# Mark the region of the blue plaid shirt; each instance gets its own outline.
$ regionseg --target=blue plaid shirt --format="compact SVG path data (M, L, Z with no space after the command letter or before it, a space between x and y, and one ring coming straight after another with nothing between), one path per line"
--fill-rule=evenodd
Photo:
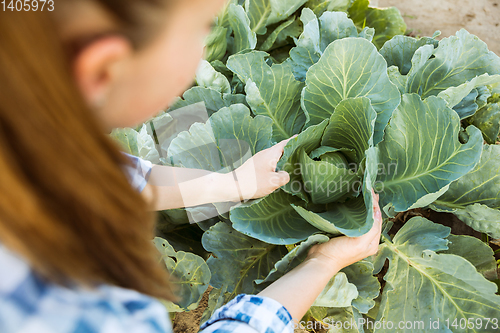
M0 333L116 333L120 332L161 333L172 332L172 326L165 308L158 300L132 290L104 284L93 290L77 286L68 288L44 281L35 274L28 263L21 257L8 249L0 243ZM248 333L260 332L264 333L293 332L293 323L287 310L278 302L269 298L241 294L214 313L212 317L201 327L203 333L227 333L231 332ZM134 168L126 167L125 171L133 187L140 191L144 189L152 166L150 162L129 155L135 164Z

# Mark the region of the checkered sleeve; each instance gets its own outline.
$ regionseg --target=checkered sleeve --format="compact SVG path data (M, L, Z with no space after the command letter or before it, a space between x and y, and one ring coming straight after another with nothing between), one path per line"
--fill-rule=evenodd
M243 294L241 294L221 308L215 311L211 318L201 326L201 333L227 333L232 332L257 333L293 333L294 330L292 318L288 311L278 302L270 298Z
M122 166L123 169L129 181L133 188L140 192L144 189L147 184L152 168L152 164L151 162L129 154L123 152L131 161L133 165L126 165Z

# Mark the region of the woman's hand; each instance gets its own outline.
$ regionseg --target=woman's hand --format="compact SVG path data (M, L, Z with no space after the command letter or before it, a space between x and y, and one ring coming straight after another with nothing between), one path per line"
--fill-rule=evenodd
M249 159L235 171L238 185L244 200L255 199L263 197L273 192L280 187L286 184L290 181L290 175L285 171L276 172L277 163L282 156L285 146L289 141L297 136L297 134L288 139L284 140L269 148L259 152Z
M373 227L368 233L362 236L353 238L344 236L332 239L325 243L313 246L310 250L307 259L262 291L258 295L272 298L281 303L289 312L297 323L311 306L330 280L341 269L349 265L376 253L378 248L380 238L382 221L380 210L378 203L378 196L372 191L374 202L373 212L375 220Z
M359 237L351 237L343 236L332 239L326 243L315 245L309 250L308 259L314 258L320 261L329 269L335 272L341 269L367 257L376 254L379 246L382 224L382 220L380 208L378 202L380 196L372 191L374 206L373 204L374 223L372 229L367 233Z

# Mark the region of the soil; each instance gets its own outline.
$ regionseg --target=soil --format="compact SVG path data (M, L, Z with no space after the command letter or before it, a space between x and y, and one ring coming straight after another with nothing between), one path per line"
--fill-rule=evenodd
M199 330L200 322L203 314L208 305L208 300L210 292L213 289L210 285L204 294L197 308L189 312L177 313L172 321L174 333L197 333Z
M411 35L420 36L432 36L437 29L442 32L440 39L454 34L462 28L477 36L487 44L490 50L500 56L500 0L387 0L371 0L371 4L380 7L387 7L394 6L400 10L407 24L409 31L413 31Z

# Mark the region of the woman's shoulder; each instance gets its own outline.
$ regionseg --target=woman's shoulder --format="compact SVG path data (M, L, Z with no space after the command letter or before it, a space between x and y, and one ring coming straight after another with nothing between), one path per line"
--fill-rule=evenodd
M130 154L123 152L123 154L129 158L131 164L122 166L122 168L126 175L132 187L140 192L143 190L146 185L153 166L151 162Z
M7 295L15 295L18 290L24 285L29 282L32 273L29 265L19 256L11 251L0 242L0 295L4 297Z
M95 289L91 289L77 286L69 288L64 287L45 281L37 275L23 258L8 249L0 242L0 332L4 333L25 332L72 332L80 331L105 332L141 331L146 332L172 332L171 325L165 307L158 301L146 295L141 294L133 290L107 285L102 285Z

